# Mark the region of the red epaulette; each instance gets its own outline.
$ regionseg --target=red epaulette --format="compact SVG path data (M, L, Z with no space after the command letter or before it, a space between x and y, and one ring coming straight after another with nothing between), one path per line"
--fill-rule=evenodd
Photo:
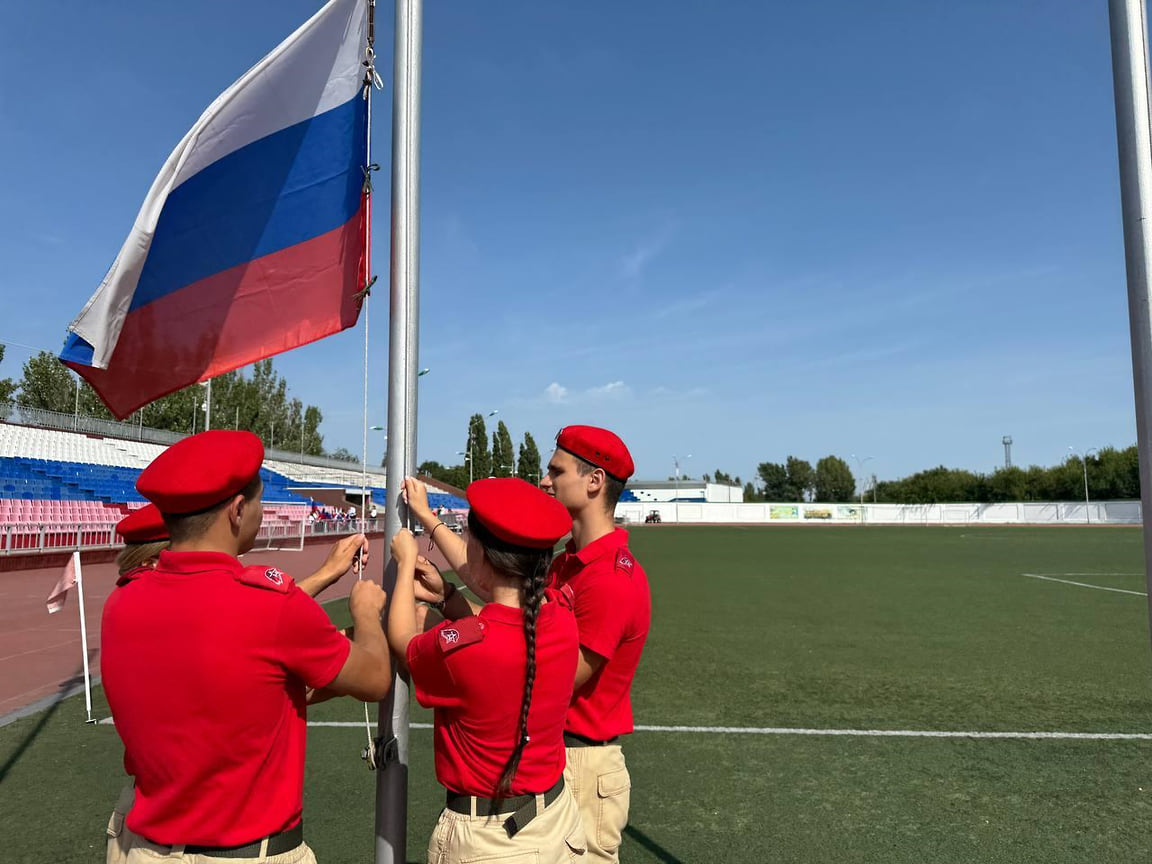
M635 567L635 560L631 555L629 550L625 548L620 548L617 552L615 562L615 569L631 576Z
M446 622L438 631L437 640L443 654L448 654L460 648L483 641L485 634L485 623L477 617L473 615L450 622Z
M574 609L575 599L574 591L568 582L559 588L557 592L560 604L566 608L570 609Z
M140 578L153 570L151 566L145 565L141 565L126 572L120 575L116 582L116 587L122 587Z
M285 573L274 567L267 567L253 566L244 568L237 573L237 580L247 585L286 594L291 590L294 585L293 579Z

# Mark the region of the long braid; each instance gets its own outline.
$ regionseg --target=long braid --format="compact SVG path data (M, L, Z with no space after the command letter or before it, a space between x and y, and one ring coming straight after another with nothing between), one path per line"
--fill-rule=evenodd
M526 674L518 730L517 742L498 782L493 811L499 812L500 804L511 794L512 783L524 749L529 740L528 723L536 669L536 652L537 622L543 601L551 553L539 556L531 573L524 577L521 589L521 601L524 613L524 631L526 646Z

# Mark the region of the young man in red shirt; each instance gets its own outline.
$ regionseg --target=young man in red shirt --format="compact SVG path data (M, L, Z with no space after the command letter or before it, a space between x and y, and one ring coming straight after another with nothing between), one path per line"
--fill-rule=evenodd
M370 581L357 582L348 601L356 629L353 641L338 632L319 605L277 568L245 567L236 558L251 548L262 521L260 468L264 446L249 432L211 431L182 440L161 454L139 477L136 488L159 508L172 541L152 569L133 570L106 602L103 616L101 665L104 689L125 749L125 768L134 777L135 800L126 822L135 838L126 855L129 864L157 861L158 855L197 856L197 860L252 858L280 864L310 864L316 860L302 837L302 799L308 689L375 702L390 688L391 667L380 617L386 598L380 586ZM346 571L356 550L351 545L342 554Z
M573 697L565 725L568 779L584 820L590 861L619 862L619 848L628 817L631 782L618 738L633 731L630 689L651 624L651 600L646 573L629 551L627 531L615 528L614 509L635 466L624 441L608 430L589 426L568 426L561 430L540 487L557 498L573 518L572 539L553 561L550 573L554 587L571 589L580 640L580 655Z

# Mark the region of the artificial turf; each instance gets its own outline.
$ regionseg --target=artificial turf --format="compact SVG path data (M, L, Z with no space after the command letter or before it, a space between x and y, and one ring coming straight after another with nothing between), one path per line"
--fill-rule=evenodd
M1144 597L1031 579L1027 573L1143 592L1141 533L1118 528L659 528L633 530L631 546L649 574L654 600L653 629L633 694L637 723L656 726L893 730L1152 732L1147 601ZM636 733L625 745L633 780L632 817L621 858L627 862L1128 862L1152 860L1152 741L959 739L815 736L653 731ZM5 836L0 857L5 862L100 860L104 823L122 780L119 742L111 726L84 727L82 698L71 698L52 711L0 728L0 812ZM312 728L304 811L309 839L321 862L371 862L374 778L359 760L364 728ZM412 730L408 859L418 862L442 799L432 773L431 731ZM362 708L344 700L315 707L312 720L356 721ZM97 714L108 716L98 692Z

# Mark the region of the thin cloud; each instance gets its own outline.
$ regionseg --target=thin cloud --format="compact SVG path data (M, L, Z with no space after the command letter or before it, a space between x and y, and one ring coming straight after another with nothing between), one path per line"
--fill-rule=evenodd
M552 382L545 390L543 396L545 401L556 404L561 404L567 402L569 398L569 389L556 382Z
M586 403L629 398L633 392L623 380L617 380L575 392L557 382L553 382L547 386L541 395L542 400L551 404L563 404Z
M643 276L649 264L664 251L671 239L673 233L670 228L666 228L658 234L648 237L623 256L620 262L620 274L628 280L634 280Z
M708 395L709 391L703 387L695 387L684 390L680 390L663 385L659 385L651 390L649 395L654 398L665 399L689 399L702 397Z
M675 317L682 317L709 307L717 301L722 293L716 289L710 289L692 296L680 299L654 312L652 317L656 319L663 319Z
M621 396L627 395L629 389L623 381L617 380L598 387L593 387L586 391L586 395L592 398L615 398Z

